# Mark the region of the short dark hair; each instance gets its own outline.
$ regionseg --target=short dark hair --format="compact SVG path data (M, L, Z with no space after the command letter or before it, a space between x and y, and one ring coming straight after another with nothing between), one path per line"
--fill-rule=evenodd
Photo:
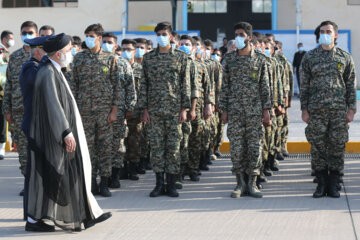
M120 45L119 44L115 50L115 52L118 51L122 51L122 49Z
M275 36L274 35L270 33L266 33L265 36L268 37L272 37L275 42Z
M118 39L116 35L114 33L110 32L107 32L103 34L102 37L105 38L105 37L114 38L114 39L117 44L117 39Z
M87 45L86 44L84 40L81 44L81 48L84 49L88 49Z
M151 39L148 39L147 41L147 45L152 47L153 49L153 43Z
M180 41L180 35L176 32L174 30L171 34L175 39L176 41Z
M302 44L304 43L300 42L296 45L299 47L300 45L304 45Z
M3 40L3 38L7 38L9 35L13 35L14 34L10 31L6 30L2 32L1 35L1 40Z
M234 25L234 30L241 29L243 29L246 33L248 36L252 36L252 32L253 28L251 24L247 22L240 22Z
M278 49L282 49L283 44L282 43L281 41L275 41L276 46Z
M72 45L76 45L81 46L81 38L78 36L72 36L73 42L72 40Z
M334 22L327 20L328 21L323 21L320 25L320 29L322 26L331 25L332 25L336 33L338 32L338 25Z
M27 21L23 23L22 24L20 30L21 30L26 27L31 27L35 28L36 33L38 32L38 28L35 22L31 21Z
M253 32L253 37L257 37L256 38L259 43L263 43L264 39L264 34L263 34L259 32Z
M185 40L183 39L188 40L190 40L193 47L194 46L196 45L196 40L190 36L188 35L182 35L180 38L180 40Z
M252 38L250 42L254 44L257 44L258 42L258 40L256 36L254 35L252 35Z
M216 48L213 50L213 55L217 50L220 54L221 57L222 55L222 51L220 49Z
M229 38L225 37L224 36L223 40L227 40Z
M133 40L137 43L144 44L147 46L148 44L147 40L144 38L137 38Z
M213 42L209 39L205 39L203 43L204 43L205 46L210 46L213 50Z
M123 39L121 43L121 45L125 44L129 44L133 45L134 48L136 48L136 41L135 41L132 39Z
M201 45L205 45L204 44L201 37L197 36L193 36L192 38L197 42L200 42Z
M46 25L42 26L39 30L40 33L42 30L46 31L47 30L51 30L53 35L54 33L55 35L55 30L52 26Z
M172 28L171 23L167 22L162 22L158 23L154 30L155 34L156 33L161 30L166 30L170 33L172 33Z
M99 22L98 24L94 24L90 25L85 29L84 33L86 34L90 32L90 31L94 31L97 36L102 36L104 34L104 30L101 24Z

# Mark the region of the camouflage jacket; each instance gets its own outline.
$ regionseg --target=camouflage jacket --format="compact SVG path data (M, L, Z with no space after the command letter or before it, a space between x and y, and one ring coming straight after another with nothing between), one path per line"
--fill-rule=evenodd
M140 92L139 109L148 109L150 114L165 115L173 115L171 116L179 115L181 109L189 109L191 104L190 64L189 66L188 56L183 51L172 48L169 53L160 53L158 49L152 51L145 54L143 61L144 82L140 84Z
M226 55L224 60L223 83L221 91L220 103L219 106L222 111L228 112L229 116L236 115L246 116L253 115L262 115L262 111L265 109L271 109L272 107L270 96L269 77L268 67L270 67L267 59L263 55L252 50L250 54L245 56L239 55L236 51Z
M131 65L127 60L123 58L118 56L117 59L120 81L120 91L121 99L120 103L119 108L124 108L124 110L133 111L135 109L137 101L137 94L133 68ZM138 66L136 70L138 75L141 70L141 68L139 71Z
M354 63L352 58L349 53L335 46L332 50L328 51L319 46L319 47L307 52L303 58L300 69L301 89L301 95L300 97L302 110L333 109L345 110L350 109L356 110L356 80Z
M197 111L202 113L204 105L205 104L210 104L215 105L215 94L212 90L210 81L206 66L200 59L196 59L195 62L197 66L198 75L199 97L197 103L196 109Z
M88 50L85 50L75 55L73 63L72 74L73 87L74 91L73 93L78 105L80 113L85 113L100 111L110 111L111 107L116 106L120 106L120 104L124 104L121 100L121 93L120 89L121 79L120 71L118 62L114 54L106 53L101 50L97 53L92 53Z
M273 107L275 107L280 106L278 105L284 106L283 92L282 77L282 72L283 74L282 68L275 58L271 57L273 58L270 58L272 71L271 70L272 78L272 85L273 83L272 92L272 99Z
M7 78L7 82L5 86L4 98L3 103L3 114L13 114L15 111L22 115L23 113L23 102L21 90L19 81L19 77L22 65L28 60L30 59L30 52L26 52L24 48L20 48L10 55L9 63L8 65L6 74Z
M196 64L194 59L190 57L188 58L189 64L190 77L191 93L191 99L195 98L199 98L199 95L198 90L199 92L198 80L199 76L198 75L197 64Z
M278 62L281 66L283 70L282 79L282 83L284 92L284 96L285 98L290 91L290 70L288 64L288 62L285 56L281 53L277 54L276 53L275 57Z
M140 86L141 82L143 82L144 75L142 65L138 63L134 62L131 66L132 68L134 79L134 85L135 89L138 99L140 99L139 92L140 94ZM134 109L134 112L135 110L136 114L140 114L140 111L137 103Z

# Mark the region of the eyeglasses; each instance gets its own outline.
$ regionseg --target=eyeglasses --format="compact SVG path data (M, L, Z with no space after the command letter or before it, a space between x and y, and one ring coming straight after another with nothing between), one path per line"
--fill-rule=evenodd
M123 51L134 51L136 49L128 48L122 48Z
M26 32L28 31L22 31L22 33L20 33L24 36L28 34L31 35L35 34L34 33L33 31Z

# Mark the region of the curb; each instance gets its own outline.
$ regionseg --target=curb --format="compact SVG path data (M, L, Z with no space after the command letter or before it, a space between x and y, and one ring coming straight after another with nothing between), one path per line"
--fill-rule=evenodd
M288 142L287 144L287 148L289 153L310 153L311 146L310 143L306 142ZM345 152L348 153L360 153L360 142L349 142L346 144L346 148ZM220 151L224 153L230 153L230 143L228 142L223 142L221 146L220 147Z

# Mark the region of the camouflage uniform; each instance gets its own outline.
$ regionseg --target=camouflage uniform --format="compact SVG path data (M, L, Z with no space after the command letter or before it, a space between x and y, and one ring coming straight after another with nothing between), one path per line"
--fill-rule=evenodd
M26 164L27 154L27 146L26 148L27 141L25 136L21 129L22 120L24 112L22 96L20 87L19 82L19 76L22 65L30 58L30 52L26 52L24 48L22 48L17 50L13 53L10 56L9 62L7 70L7 82L5 86L5 90L3 104L3 114L12 114L14 122L14 130L13 139L17 146L19 156L20 168L23 175L25 175Z
M214 61L215 68L214 77L215 99L216 97L215 105L218 106L219 102L220 95L222 82L222 66L219 61ZM221 113L219 112L215 112L216 126L216 134L214 137L212 145L214 148L220 147L223 138L224 130L224 124L221 119Z
M301 103L301 110L307 110L310 116L310 120L308 125L305 130L307 139L311 144L311 154L316 172L328 169L332 171L341 171L344 166L344 159L345 145L348 140L348 125L346 122L346 114L349 109L356 110L356 84L355 69L353 60L349 53L337 47L329 51L325 50L320 46L306 53L302 61L302 66L300 70L301 80L301 93L300 97Z
M150 117L150 122L147 130L149 135L151 158L154 172L159 173L178 174L180 165L180 144L182 136L182 126L179 122L180 110L190 108L191 87L190 84L190 75L188 57L183 51L172 48L169 53L160 53L157 49L145 54L143 61L144 81L140 86L140 93L139 108L148 110Z
M268 63L265 57L261 54L251 50L250 55L242 56L235 51L225 55L224 62L223 82L219 106L222 111L228 113L228 136L230 141L231 153L231 158L233 165L232 170L233 174L247 173L249 175L259 175L261 158L263 137L262 114L264 109L271 109L270 91L268 69Z
M195 171L199 168L200 156L201 152L206 150L203 144L204 125L205 123L203 116L204 116L204 108L206 104L215 104L215 95L211 88L210 81L205 64L200 60L196 58L195 62L197 66L198 76L198 87L199 97L196 106L196 117L191 123L192 130L191 134L189 138L189 160L187 166L190 171Z
M83 122L92 163L92 174L95 178L98 174L102 177L108 177L111 175L112 157L113 126L107 120L113 106L120 106L122 99L120 88L121 80L121 70L115 56L109 53L106 53L101 50L97 53L93 53L88 50L77 53L73 62L73 78L74 94Z

